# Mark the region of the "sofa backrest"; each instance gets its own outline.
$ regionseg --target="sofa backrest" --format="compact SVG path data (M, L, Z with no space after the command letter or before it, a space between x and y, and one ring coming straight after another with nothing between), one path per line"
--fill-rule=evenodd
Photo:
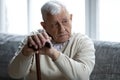
M120 43L114 42L97 41L94 41L95 48L96 50L95 54L96 58L96 63L93 71L90 77L90 80L120 80L120 64L119 66L120 60ZM15 54L15 53L18 48L19 44L25 37L26 36L16 35L11 35L0 33L0 80L14 80L16 79L12 79L8 76L7 69L8 65L10 61Z
M96 57L96 63L93 71L91 75L91 79L89 80L120 80L120 64L119 66L120 60L120 43L116 42L99 41L98 41L94 41L94 43L96 51L95 55Z
M0 33L0 80L14 80L16 79L12 79L9 77L7 71L8 73L7 67L8 69L8 65L10 61L15 54L15 53L18 48L20 41L24 39L24 36L18 35L14 35L10 34L12 35L8 34L10 35L6 34Z

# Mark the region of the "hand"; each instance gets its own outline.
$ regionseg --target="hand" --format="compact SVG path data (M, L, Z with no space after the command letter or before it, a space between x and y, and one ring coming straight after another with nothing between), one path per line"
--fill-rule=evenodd
M60 52L55 49L55 48L51 46L51 48L45 47L45 43L48 42L50 42L51 38L48 36L46 32L42 32L44 33L33 34L35 35L28 36L28 40L27 43L22 50L22 54L26 56L29 56L35 53L40 54L47 55L52 58L53 61L57 59L60 54Z
M51 38L49 37L45 31L41 33L36 33L38 34L34 33L33 35L29 36L28 37L27 43L22 50L22 53L26 56L28 56L32 54L33 53L38 52L38 50L42 50L43 48L44 46L45 48L45 43L48 42L50 42Z

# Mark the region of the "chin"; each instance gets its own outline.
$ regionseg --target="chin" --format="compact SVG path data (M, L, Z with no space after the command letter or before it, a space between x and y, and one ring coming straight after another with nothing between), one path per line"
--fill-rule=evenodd
M55 41L58 43L62 43L67 41L68 39L69 41L70 36L69 35L65 35L63 36L59 36L55 38Z
M65 42L69 40L69 38L62 38L57 40L56 41L56 42L61 43Z
M67 41L68 40L64 41L55 41L58 43L63 43Z

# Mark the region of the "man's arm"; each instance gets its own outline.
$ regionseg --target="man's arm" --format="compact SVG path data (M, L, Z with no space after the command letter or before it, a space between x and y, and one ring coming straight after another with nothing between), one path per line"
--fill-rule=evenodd
M19 79L17 78L22 78L28 74L29 72L29 71L31 64L33 56L34 55L27 56L23 55L22 51L25 46L26 42L27 42L27 38L24 39L24 40L19 47L19 48L15 54L15 55L11 61L8 67L8 72L11 77L14 78Z
M79 42L76 46L78 47L78 50L76 54L73 58L70 58L66 55L61 53L57 60L55 61L54 61L57 66L59 69L65 76L68 80L88 80L91 73L93 69L95 62L95 53L94 55L95 51L94 46L92 41L88 39L87 40L83 40L83 44L79 44Z
M12 59L10 64L9 65L9 70L8 72L11 77L16 78L20 78L24 77L28 74L30 70L29 70L31 65L33 56L35 53L40 54L46 55L50 56L54 59L56 59L56 56L52 56L50 55L54 53L55 51L56 53L56 48L55 50L52 46L52 48L47 48L50 46L48 45L47 45L48 47L45 46L46 41L47 42L50 42L50 37L46 34L48 33L41 31L43 32L35 32L31 35L27 36L27 37L20 46L20 47L16 53L17 55Z

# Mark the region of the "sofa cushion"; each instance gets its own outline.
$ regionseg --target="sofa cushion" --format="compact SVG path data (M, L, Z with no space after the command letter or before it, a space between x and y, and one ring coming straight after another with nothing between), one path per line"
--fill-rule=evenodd
M5 79L3 78L7 78L5 80L8 78L8 74L7 71L8 73L7 68L9 63L12 58L15 54L15 53L18 48L20 42L24 37L25 36L16 35L12 35L8 34L10 35L6 34L0 33L0 80Z
M94 69L92 73L91 78L90 80L120 80L120 64L119 66L120 60L120 43L116 42L112 42L100 41L94 41L96 51L95 56L96 54L96 63Z

